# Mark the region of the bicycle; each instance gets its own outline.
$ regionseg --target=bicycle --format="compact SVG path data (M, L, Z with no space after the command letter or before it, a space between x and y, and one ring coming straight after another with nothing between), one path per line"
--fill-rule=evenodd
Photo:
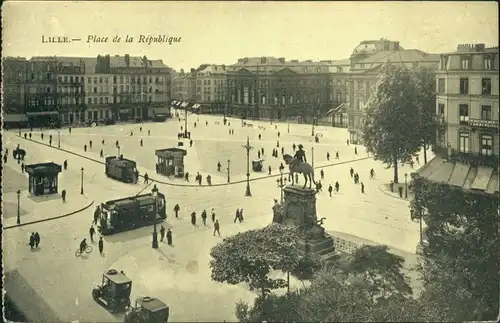
M87 245L84 250L85 253L89 253L93 251L93 247L89 245ZM80 251L80 247L75 253L76 258L77 257L80 257L82 254L81 249Z

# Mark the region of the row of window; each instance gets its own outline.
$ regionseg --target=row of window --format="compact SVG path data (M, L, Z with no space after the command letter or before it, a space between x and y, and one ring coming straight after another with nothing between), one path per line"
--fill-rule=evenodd
M489 55L484 56L482 63L484 64L481 66L477 66L475 69L493 70L494 56L490 55ZM472 56L470 55L460 55L460 68L463 70L468 70L472 68ZM440 68L443 70L447 69L448 59L449 61L449 56L443 56L442 55L440 64L441 64Z
M280 101L278 96L274 97L273 104L286 104L315 103L320 103L323 99L323 95L303 95L302 98L298 97L291 96L287 97L283 94ZM256 102L256 97L253 95L252 97L248 92L244 92L243 95L238 96L234 94L231 95L232 102L236 102L248 104L248 103L255 104ZM264 104L269 104L265 95L260 97L260 103L266 105Z
M484 95L491 95L492 93L492 87L491 78L482 78L481 81L481 94ZM469 94L470 90L470 85L469 78L460 78L459 93L462 94ZM438 80L437 89L437 93L439 94L443 94L446 92L445 83L445 79L443 78L439 78Z
M468 123L470 116L469 105L467 104L459 104L459 123L464 125L468 124ZM492 112L492 107L488 105L481 105L481 118L479 119L486 120L492 120L493 117ZM439 104L438 107L440 116L444 116L444 104Z
M113 78L113 83L116 84L122 84L132 82L130 83L143 84L147 84L149 79L150 84L153 83L153 78L152 76L146 77L148 76L130 76L126 75L124 76L122 75L118 77L119 76L114 75ZM87 83L92 84L92 83L97 84L108 83L108 77L88 77L87 79ZM155 83L159 83L163 82L163 78L156 76L154 80Z
M214 85L225 85L225 80L217 80L217 79L213 81ZM203 80L203 85L211 85L212 81L211 83L212 80L208 79L209 80ZM202 80L197 80L197 85L201 85L202 84Z
M490 134L479 134L479 154L486 156L493 156L493 136ZM470 132L459 132L459 152L466 153L470 152Z

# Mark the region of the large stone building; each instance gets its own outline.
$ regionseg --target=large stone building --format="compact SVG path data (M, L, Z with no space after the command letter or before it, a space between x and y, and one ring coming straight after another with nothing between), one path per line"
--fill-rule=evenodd
M326 113L331 108L329 71L328 64L323 62L301 61L294 60L287 62L285 58L263 57L239 58L237 63L229 66L227 70L228 94L228 114L236 115L249 118L266 118L283 120L289 118L299 118L304 122L311 121L322 113Z
M27 59L23 57L8 57L3 60L2 65L3 69L2 82L3 91L2 95L3 99L3 103L2 108L6 113L21 114L25 112L25 88L27 73L26 75L27 63Z
M84 59L80 58L66 57L57 57L57 106L60 116L62 124L71 124L84 119L85 105L85 94L84 90L85 86L84 78L85 70L85 64Z
M360 139L360 134L361 120L364 108L375 87L381 67L386 63L396 64L412 68L420 67L437 68L439 61L439 55L435 54L428 54L416 49L404 50L397 41L392 41L384 39L370 41L362 41L354 50L350 58L350 70L349 103L348 107L349 121L348 128L350 135L350 141L354 143L358 143Z
M198 94L195 100L201 112L208 113L223 113L224 111L227 100L227 86L226 65L202 65L196 72L196 93Z
M330 88L330 97L331 107L325 115L321 116L318 120L318 124L337 127L343 127L347 128L348 122L348 116L347 111L348 111L350 75L350 59L343 59L345 60L330 61L326 61L329 66L330 79L329 84Z
M436 103L436 112L441 123L445 126L438 134L438 146L447 150L447 154L456 155L474 155L487 159L491 157L498 163L499 147L499 61L499 52L498 47L492 48L485 48L484 43L474 45L459 45L456 52L442 55L436 77L437 98Z
M181 70L179 74L172 78L172 99L173 99L177 101L184 101L189 100L188 93L188 75L183 71L185 70Z

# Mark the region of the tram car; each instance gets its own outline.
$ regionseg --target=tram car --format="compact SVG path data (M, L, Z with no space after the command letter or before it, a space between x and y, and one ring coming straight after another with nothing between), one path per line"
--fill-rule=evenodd
M160 222L166 219L166 197L162 194L158 192L112 200L101 204L100 208L99 225L99 230L102 235L109 235L132 230L145 226Z
M138 179L137 177L138 173L135 161L129 160L122 157L111 156L105 158L105 174L110 178L127 183L137 183Z

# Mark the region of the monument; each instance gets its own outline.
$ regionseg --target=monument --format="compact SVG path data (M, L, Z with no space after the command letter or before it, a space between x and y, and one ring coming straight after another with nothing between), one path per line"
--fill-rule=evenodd
M340 253L336 251L334 247L333 238L325 233L325 229L321 226L325 218L317 219L316 208L316 190L305 188L298 186L290 185L283 188L284 196L283 204L278 203L276 199L273 209L273 222L296 227L300 230L297 243L297 249L299 253L303 255L309 253L315 256L324 264L330 262L339 258Z

